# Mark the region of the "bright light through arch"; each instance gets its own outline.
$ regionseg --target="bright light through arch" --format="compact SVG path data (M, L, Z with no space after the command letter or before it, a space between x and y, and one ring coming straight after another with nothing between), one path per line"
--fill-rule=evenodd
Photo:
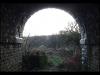
M70 14L63 10L55 8L45 8L47 9L43 9L38 11L31 16L26 23L23 31L23 36L26 36L27 38L28 35L31 36L44 35L48 35L57 34L60 32L58 31L65 30L66 26L67 28L68 22L75 22L75 20Z

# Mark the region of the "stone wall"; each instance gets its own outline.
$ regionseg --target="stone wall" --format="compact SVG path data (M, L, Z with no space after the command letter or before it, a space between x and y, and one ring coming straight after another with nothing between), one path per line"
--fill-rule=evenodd
M20 47L13 47L12 45L6 46L7 45L3 46L0 45L0 57L1 55L0 64L0 71L3 72L1 71L5 72L12 71L10 72L17 71L21 71L22 69L22 64L21 66L22 62L22 51Z
M6 4L2 3L0 9L0 60L0 70L3 71L21 71L21 66L23 50L22 51L20 46L19 48L16 41L16 34L19 38L20 36L20 34L23 29L25 21L26 21L33 12L34 11L40 8L42 8L42 6L40 6L40 4L22 4ZM88 5L84 4L77 6L77 3L75 6L71 5L72 6L67 6L63 4L62 5L61 7L65 9L65 7L67 7L66 10L71 10L73 14L76 18L79 17L80 22L79 22L81 26L83 24L86 30L87 39L86 40L87 43L85 43L87 47L88 55L87 53L88 61L88 66L90 71L100 71L99 65L100 61L100 55L99 57L100 49L100 45L99 47L100 41L99 43L100 35L99 31L100 19L100 10L99 5L95 4L94 5L92 4ZM53 6L49 4L45 5L44 3L43 8L49 6ZM11 45L11 42L15 43L15 46L14 44ZM61 6L59 5L58 5L59 7ZM12 47L11 47L12 45L14 46ZM82 39L84 39L83 37ZM56 8L56 5L55 6Z

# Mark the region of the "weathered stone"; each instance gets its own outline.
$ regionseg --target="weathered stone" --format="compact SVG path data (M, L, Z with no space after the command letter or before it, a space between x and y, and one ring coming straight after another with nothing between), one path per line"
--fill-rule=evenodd
M100 45L99 47L100 41L99 43L100 35L99 31L100 19L100 11L99 4L56 4L37 4L19 4L21 3L15 4L9 4L1 3L0 12L0 31L1 29L0 36L0 53L1 57L0 64L0 70L3 71L17 71L21 66L20 67L19 62L21 62L21 58L23 54L24 50L19 50L20 47L18 42L15 36L18 35L19 39L22 35L22 33L24 26L24 25L28 18L35 12L40 9L45 8L51 6L57 8L64 9L64 10L69 12L76 20L79 24L80 28L82 28L81 31L81 39L82 48L83 52L85 49L86 59L89 60L85 62L87 63L83 63L87 66L89 65L89 71L100 71L99 67L98 66L100 62L99 59L100 59L99 54L98 54L100 50ZM86 41L82 41L84 38L85 40ZM11 46L12 44L12 48L11 50ZM85 46L86 44L86 48L84 48ZM81 57L84 58L84 56ZM97 56L96 54L97 52ZM12 57L12 61L11 59ZM84 52L83 53L84 55Z

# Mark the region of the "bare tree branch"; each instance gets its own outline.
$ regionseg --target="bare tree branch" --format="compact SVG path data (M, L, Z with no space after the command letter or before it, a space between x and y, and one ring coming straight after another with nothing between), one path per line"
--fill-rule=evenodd
M72 32L78 32L79 33L80 32L78 24L75 22L72 22L67 24L69 25L65 28L67 30L65 31Z

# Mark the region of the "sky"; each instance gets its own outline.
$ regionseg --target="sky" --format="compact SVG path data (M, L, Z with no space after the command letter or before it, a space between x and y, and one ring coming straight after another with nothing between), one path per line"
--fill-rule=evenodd
M45 8L47 9L42 9L36 12L29 18L25 24L25 26L23 32L23 36L27 36L25 37L30 36L35 36L48 35L57 34L60 32L58 31L65 30L66 27L68 27L68 22L74 22L75 20L69 13L63 10L55 8Z

